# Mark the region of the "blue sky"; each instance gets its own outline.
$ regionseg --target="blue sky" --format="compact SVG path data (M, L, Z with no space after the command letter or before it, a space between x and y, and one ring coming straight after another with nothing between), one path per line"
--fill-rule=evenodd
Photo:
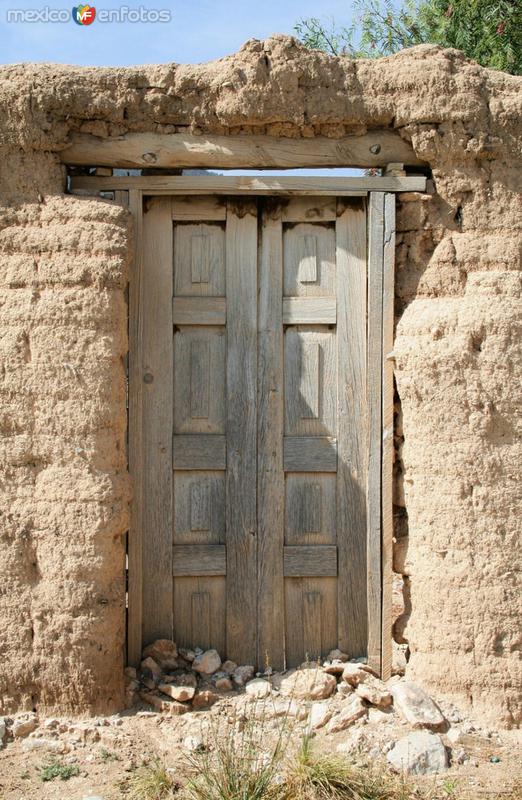
M130 0L123 2L116 0L93 0L92 4L98 9L114 9L122 7L171 10L170 23L143 24L121 23L101 23L97 20L90 26L79 26L71 21L64 23L7 23L8 9L64 9L70 11L78 0L0 0L0 64L24 61L43 61L85 65L124 65L171 62L194 63L211 60L234 52L249 38L265 38L275 32L292 33L296 21L303 17L318 16L346 21L351 16L349 0L327 0L323 3L313 0L187 0Z

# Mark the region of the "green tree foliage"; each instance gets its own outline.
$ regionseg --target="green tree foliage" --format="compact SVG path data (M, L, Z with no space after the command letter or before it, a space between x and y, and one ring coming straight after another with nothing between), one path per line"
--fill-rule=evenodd
M347 55L355 57L375 57L392 54L404 48L423 43L432 43L459 49L482 65L514 74L522 74L522 0L403 0L398 7L390 0L354 0L357 21L350 27L337 26L333 19L328 22L315 18L301 19L295 27L296 33L306 46L338 55Z

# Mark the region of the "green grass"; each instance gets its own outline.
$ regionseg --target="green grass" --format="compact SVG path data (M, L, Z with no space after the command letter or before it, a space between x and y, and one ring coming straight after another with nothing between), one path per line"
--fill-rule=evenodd
M100 758L104 763L117 761L121 760L119 755L115 751L111 751L104 747L100 748Z
M64 781L66 781L73 777L78 776L80 772L79 767L75 765L66 764L54 761L40 768L40 777L43 782L48 782L57 779Z

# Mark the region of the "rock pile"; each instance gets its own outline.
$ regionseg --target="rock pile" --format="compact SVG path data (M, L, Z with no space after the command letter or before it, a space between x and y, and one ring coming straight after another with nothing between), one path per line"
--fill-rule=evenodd
M396 676L388 683L383 682L362 659L353 659L338 650L331 651L324 662L303 664L300 668L281 673L255 673L254 667L223 660L215 649L179 649L173 641L157 640L145 648L139 670L129 666L126 671L129 707L141 701L162 713L178 715L210 707L221 698L238 698L242 703L256 703L255 713L276 717L287 715L303 722L309 735L334 735L360 723L386 722L392 717L413 729L407 735L386 744L386 756L389 764L396 769L417 773L443 771L449 764L448 753L439 733L447 731L449 724L438 706L419 686Z

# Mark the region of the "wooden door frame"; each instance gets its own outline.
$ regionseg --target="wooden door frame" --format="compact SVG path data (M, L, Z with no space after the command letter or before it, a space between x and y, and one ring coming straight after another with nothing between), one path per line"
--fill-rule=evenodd
M139 664L142 647L142 591L143 587L142 532L143 497L141 472L142 460L143 384L142 365L143 215L144 197L179 194L280 195L354 196L367 198L367 389L368 430L367 527L368 664L386 680L391 674L392 639L391 622L391 592L393 523L392 512L393 400L394 259L395 243L395 191L424 191L425 177L311 178L290 178L172 177L74 177L71 188L78 193L113 193L114 200L128 206L135 220L135 254L129 281L129 468L134 488L128 544L128 582L127 661L131 664Z

